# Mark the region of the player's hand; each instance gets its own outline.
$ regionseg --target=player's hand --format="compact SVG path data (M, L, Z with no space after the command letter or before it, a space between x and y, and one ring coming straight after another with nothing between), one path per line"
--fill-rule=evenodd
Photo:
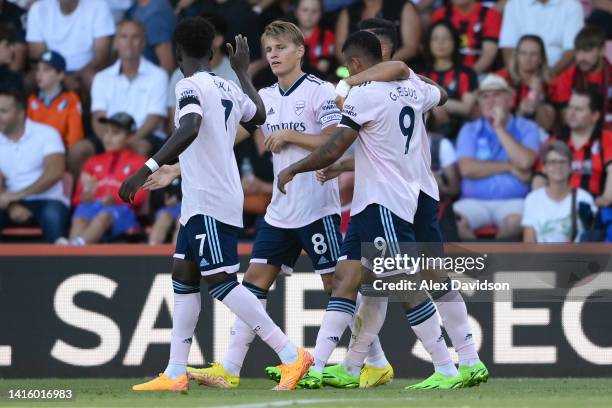
M274 132L265 140L264 144L266 149L274 153L279 153L289 142L289 131L285 130L279 130Z
M226 45L232 69L236 72L241 72L246 73L250 63L250 52L247 40L248 39L240 34L235 37L236 47L235 51L231 44L227 43Z
M344 103L346 98L343 97L339 95L337 95L335 101L336 105L341 112L343 109Z
M277 187L281 193L286 194L286 192L285 188L286 184L293 180L295 176L295 175L291 170L290 168L286 168L279 173L277 183Z
M122 184L119 191L119 195L122 200L127 203L131 203L134 199L137 192L143 185L151 172L149 168L143 165L136 173L131 176L125 181Z
M317 170L315 174L318 181L322 184L339 176L343 171L339 163L335 163L330 166L324 169Z
M24 206L15 203L9 206L8 211L9 218L14 222L19 224L20 223L24 223L31 218L33 214L29 210L29 209Z
M173 180L177 178L180 173L176 174L174 166L168 165L163 165L154 173L149 176L142 187L145 190L155 190L163 188L171 184Z

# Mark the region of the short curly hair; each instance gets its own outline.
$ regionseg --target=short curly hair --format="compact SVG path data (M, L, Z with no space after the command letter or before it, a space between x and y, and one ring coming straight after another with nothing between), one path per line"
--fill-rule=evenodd
M215 30L211 23L202 17L187 17L180 21L176 27L173 37L174 43L182 48L187 55L194 58L202 58L211 52L212 44L215 34Z

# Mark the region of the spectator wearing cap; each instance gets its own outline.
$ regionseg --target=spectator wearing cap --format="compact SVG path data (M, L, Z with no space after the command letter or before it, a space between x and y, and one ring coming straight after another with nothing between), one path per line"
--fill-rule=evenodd
M575 63L554 79L551 85L551 97L553 101L559 108L563 108L567 105L573 90L592 89L603 97L602 118L606 128L612 130L612 105L609 100L612 96L612 65L606 60L606 39L605 32L597 26L586 26L577 35L575 41Z
M594 214L597 210L592 196L586 191L581 188L573 188L570 184L572 154L570 148L564 143L560 141L554 141L543 148L544 173L546 174L548 181L547 185L529 193L525 200L525 208L522 219L523 235L523 242L553 243L572 242L586 229L580 218L581 207L586 206L590 213Z
M23 87L23 79L21 74L11 69L14 59L15 35L15 31L11 26L0 24L0 88L4 89L13 88L21 90Z
M168 76L166 72L143 57L142 52L145 46L145 30L139 22L131 20L125 20L118 26L116 42L118 59L114 64L98 73L94 79L91 92L92 104L91 103L93 135L75 146L74 156L70 160L77 165L93 154L102 151L102 139L106 128L99 122L100 118L110 116L118 112L125 112L134 118L137 128L134 135L129 142L132 149L145 157L164 143L165 135L161 129L167 113L166 107Z
M88 159L82 170L74 199L75 210L70 231L69 240L65 239L61 240L61 244L83 245L113 239L138 226L135 211L145 202L147 195L143 190L139 191L131 204L125 204L120 198L118 194L121 184L125 180L145 163L145 158L129 149L129 139L134 137L136 127L134 119L128 113L115 113L113 116L100 118L100 124L105 127L102 139L105 151Z
M14 54L14 58L11 65L11 69L18 72L24 69L27 56L27 46L25 40L25 27L26 11L22 8L12 2L5 0L0 0L0 25L6 25L11 27L15 32L15 42L13 50Z
M526 34L538 35L544 42L546 49L546 53L553 77L557 75L571 64L573 57L574 39L584 24L584 15L581 4L576 0L509 0L504 9L499 43L499 47L503 49L504 60L508 68L512 51L517 45L521 37Z
M176 23L176 18L173 10L168 0L136 0L135 4L128 10L127 17L140 22L144 27L146 34L146 46L144 50L144 57L163 68L170 75L174 70L175 66L172 42L172 36Z
M58 53L54 51L45 51L38 60L36 68L36 80L38 88L37 92L31 95L28 100L28 118L36 122L44 123L56 129L59 133L67 150L71 148L74 144L82 139L84 134L80 99L76 93L65 89L63 82L66 64L64 58Z
M19 91L14 89L0 90L0 229L10 223L23 224L36 221L42 229L45 241L52 243L64 234L69 215L68 200L64 195L61 180L64 175L65 167L64 146L60 136L54 128L31 121L26 116L27 98Z
M494 62L498 49L498 43L501 24L501 14L497 9L490 8L475 0L452 0L447 7L438 8L433 14L431 19L432 23L443 20L447 20L451 22L460 35L459 51L463 58L462 63L466 66L471 68L478 73L488 72Z
M454 210L460 217L458 224L459 234L462 239L475 239L474 230L487 226L497 227L496 239L519 239L521 231L520 223L524 198L528 192L532 168L539 150L539 127L529 119L512 116L510 112L513 98L513 91L502 77L490 73L480 84L478 92L478 101L482 116L476 120L465 124L459 134L457 144L457 153L459 168L462 178L461 199L455 203Z
M29 47L30 57L36 59L47 50L55 50L61 52L66 60L66 73L65 84L69 89L80 91L83 96L89 91L94 74L107 64L111 48L111 39L115 32L115 26L110 9L106 1L102 0L40 0L32 5L28 14L26 37Z

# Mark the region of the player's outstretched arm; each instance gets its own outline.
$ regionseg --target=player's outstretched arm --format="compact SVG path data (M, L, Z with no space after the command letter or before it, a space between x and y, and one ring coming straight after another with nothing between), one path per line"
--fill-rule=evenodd
M351 76L343 80L350 86L356 86L369 81L379 81L384 82L408 79L412 73L411 69L403 61L386 61L377 64L357 74Z
M353 129L346 127L339 127L336 132L325 144L314 151L308 156L285 169L281 171L278 177L277 187L283 193L285 193L285 185L292 180L295 175L302 173L321 169L330 165L340 158L345 151L349 148L358 136L358 132Z
M164 165L159 168L159 170L150 175L142 187L143 189L152 191L163 188L171 184L173 180L181 175L180 162L178 162L172 165Z
M227 48L231 66L238 78L243 91L253 102L256 106L256 112L252 119L248 122L244 123L245 126L258 126L264 124L266 117L266 113L264 104L256 89L252 83L247 71L250 62L249 49L247 38L241 35L235 36L236 46L235 53L231 44L227 43Z
M341 158L330 166L316 171L316 177L318 181L322 184L337 177L344 172L349 172L354 171L355 160L353 155L352 156L344 157Z
M143 166L134 174L124 181L120 188L119 195L123 201L130 203L132 202L137 191L142 187L149 176L153 172L151 167L155 169L175 160L193 141L197 136L202 120L202 116L196 113L189 113L180 118L179 126L156 154Z
M292 130L279 130L272 133L265 141L265 145L266 149L274 153L278 153L284 147L288 144L293 144L308 150L313 151L326 143L336 132L336 126L329 126L322 130L320 134L312 134L304 133Z

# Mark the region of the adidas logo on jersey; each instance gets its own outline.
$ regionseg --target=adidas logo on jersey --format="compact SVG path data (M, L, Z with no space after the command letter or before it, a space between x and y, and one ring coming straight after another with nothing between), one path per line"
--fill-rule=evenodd
M339 342L339 337L333 336L331 337L326 338L336 344Z
M267 113L267 115L271 115L275 114L275 112L272 106Z
M318 262L318 265L325 264L323 263L328 263L329 261L325 256L321 256L321 257Z
M200 263L200 267L205 267L210 265L208 261L204 258L203 257Z

